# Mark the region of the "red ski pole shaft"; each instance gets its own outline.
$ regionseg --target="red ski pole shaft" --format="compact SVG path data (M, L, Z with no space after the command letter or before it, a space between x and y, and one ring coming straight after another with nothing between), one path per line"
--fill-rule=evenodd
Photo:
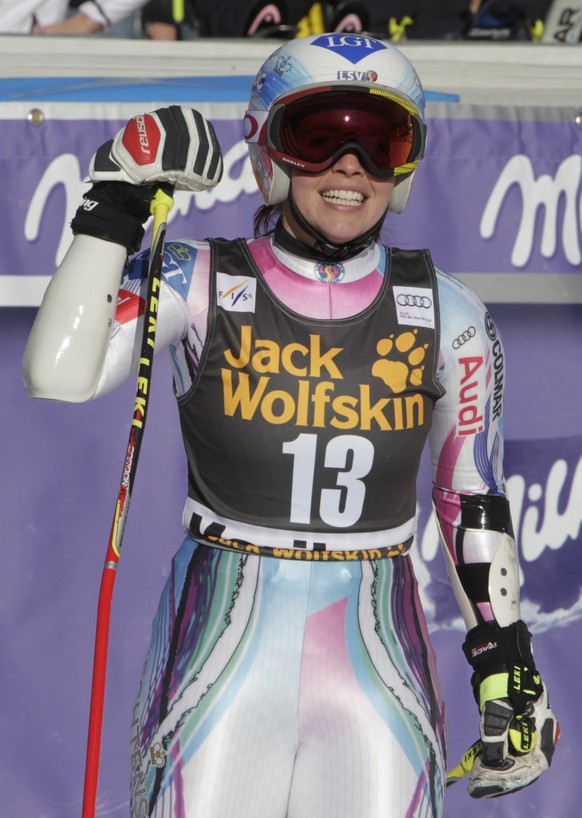
M137 393L123 471L113 518L99 594L96 629L84 784L82 818L95 818L96 809L103 721L112 600L124 529L146 420L154 351L155 335L167 215L173 204L172 198L159 189L152 201L151 209L154 216L153 232L148 273L148 286L140 358Z

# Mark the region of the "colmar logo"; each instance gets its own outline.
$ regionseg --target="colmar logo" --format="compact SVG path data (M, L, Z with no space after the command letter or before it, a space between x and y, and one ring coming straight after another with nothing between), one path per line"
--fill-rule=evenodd
M126 125L122 140L123 145L130 155L133 160L139 165L145 165L153 162L158 150L161 136L158 126L155 120L151 115L146 114L135 117Z

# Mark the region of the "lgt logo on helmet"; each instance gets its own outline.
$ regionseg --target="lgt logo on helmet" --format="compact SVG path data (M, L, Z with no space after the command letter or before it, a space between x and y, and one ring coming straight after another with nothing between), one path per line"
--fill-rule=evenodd
M380 42L364 36L349 34L341 34L337 34L323 35L313 41L311 45L321 47L325 49L333 51L345 58L353 64L355 64L376 51L388 48L387 46Z

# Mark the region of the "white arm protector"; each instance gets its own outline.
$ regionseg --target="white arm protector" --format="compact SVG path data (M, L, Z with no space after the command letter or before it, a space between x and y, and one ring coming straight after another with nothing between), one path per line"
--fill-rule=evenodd
M32 328L24 354L22 369L27 392L30 397L76 402L86 401L94 396L101 376L116 306L118 290L127 255L124 246L86 235L80 234L75 237L68 252L50 282Z
M490 564L489 579L489 592L491 608L497 623L500 627L507 627L521 618L520 599L520 572L515 541L509 534L503 533Z
M480 599L481 604L485 603L488 610L499 626L505 627L520 619L520 573L515 542L512 536L503 532L475 530L466 532L463 541L464 560L469 563L489 564L486 599ZM441 536L445 561L452 588L468 631L480 623L475 609L480 607L476 600L470 598L460 578L457 564L452 557L452 551L437 515L437 522Z

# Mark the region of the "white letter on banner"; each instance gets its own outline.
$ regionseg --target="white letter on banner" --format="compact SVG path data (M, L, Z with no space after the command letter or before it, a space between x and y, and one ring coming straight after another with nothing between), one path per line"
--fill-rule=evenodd
M25 238L29 241L33 241L38 238L41 221L46 203L54 188L62 185L65 195L65 209L63 223L63 227L59 241L54 264L60 264L72 240L72 236L69 225L75 214L78 204L87 188L81 177L79 162L77 157L73 154L62 154L54 159L46 169L32 197L25 220L24 231Z
M538 559L546 548L554 550L560 549L568 539L574 540L578 538L582 522L582 507L580 503L582 488L582 457L578 462L573 477L569 495L563 513L559 510L565 499L564 489L568 473L568 464L562 458L555 461L549 473L544 492L543 487L538 484L531 485L528 492L528 498L533 502L543 500L543 519L540 519L540 512L533 504L524 513L521 534L523 558L530 562Z
M491 238L494 234L497 220L504 198L511 187L515 184L519 185L522 201L522 217L511 260L514 266L523 267L532 253L537 212L541 204L546 208L541 244L541 254L549 259L556 251L558 228L558 207L563 193L565 200L561 235L566 258L572 265L579 265L582 259L578 216L582 225L582 194L578 205L577 196L582 176L582 157L573 155L564 160L559 167L554 178L546 173L535 179L530 158L524 155L516 155L509 160L501 174L489 198L482 217L480 228L482 238Z

